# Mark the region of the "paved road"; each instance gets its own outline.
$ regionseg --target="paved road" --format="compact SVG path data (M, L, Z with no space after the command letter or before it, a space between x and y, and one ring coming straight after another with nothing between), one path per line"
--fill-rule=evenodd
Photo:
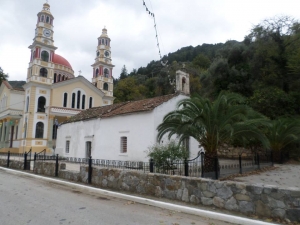
M105 196L93 192L85 191L79 188L73 188L63 185L41 180L23 175L16 175L0 170L0 225L21 225L25 224L34 225L62 224L83 225L97 224L104 225L120 224L137 225L210 225L215 224L222 225L230 223L222 222L200 217L162 209L133 202Z

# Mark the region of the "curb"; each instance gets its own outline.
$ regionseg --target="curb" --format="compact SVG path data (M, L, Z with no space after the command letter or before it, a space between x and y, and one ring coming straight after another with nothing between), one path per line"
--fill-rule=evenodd
M0 170L6 171L15 174L20 174L36 178L37 179L54 182L54 183L63 184L71 187L75 187L87 190L93 191L106 196L115 197L126 200L137 202L143 204L170 210L177 211L198 216L211 218L212 219L219 220L227 222L236 224L251 225L275 225L274 223L270 223L241 217L224 214L216 212L208 211L200 209L168 203L150 199L134 196L129 195L97 188L83 185L55 179L53 178L45 177L37 175L19 171L6 168L0 167Z

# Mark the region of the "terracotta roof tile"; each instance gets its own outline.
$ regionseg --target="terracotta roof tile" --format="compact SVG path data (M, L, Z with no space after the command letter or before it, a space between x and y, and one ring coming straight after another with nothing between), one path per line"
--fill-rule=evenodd
M97 118L105 118L114 116L119 115L128 114L146 111L150 111L167 101L178 95L177 93L173 94L161 96L153 98L152 98L129 102L126 102L110 105L99 107L91 108L84 111L72 117L68 120L63 123L68 123L86 120Z

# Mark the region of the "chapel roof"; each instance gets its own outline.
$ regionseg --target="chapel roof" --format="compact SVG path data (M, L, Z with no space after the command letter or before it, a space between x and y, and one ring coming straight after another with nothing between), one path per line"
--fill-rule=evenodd
M8 89L20 91L24 91L23 85L27 82L25 81L9 81L5 80L1 82L8 88Z
M106 118L115 116L120 115L135 113L148 111L152 111L153 109L166 102L179 94L178 93L167 95L151 98L135 101L131 101L115 104L98 107L91 108L84 111L72 117L63 123L68 123L81 121L98 118Z

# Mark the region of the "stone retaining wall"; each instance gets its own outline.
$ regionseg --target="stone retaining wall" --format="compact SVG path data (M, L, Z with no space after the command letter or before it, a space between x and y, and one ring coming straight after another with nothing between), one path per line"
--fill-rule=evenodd
M248 215L255 215L263 217L271 217L284 219L288 219L292 221L300 221L300 189L296 188L282 189L275 186L264 186L241 183L240 182L218 181L200 178L175 176L166 175L124 170L99 168L94 167L92 173L92 184L99 187L125 191L140 194L153 196L181 201L192 204L210 206L242 213ZM88 175L88 166L80 166L80 172L71 171L67 171L64 163L60 163L59 177L65 179L73 181L86 183ZM55 162L36 162L34 171L38 174L42 174L50 176L54 176L55 172Z
M10 164L9 168L13 169L17 169L19 170L24 168L24 162L22 161L16 161L10 160ZM0 159L0 166L3 167L7 167L7 159Z

